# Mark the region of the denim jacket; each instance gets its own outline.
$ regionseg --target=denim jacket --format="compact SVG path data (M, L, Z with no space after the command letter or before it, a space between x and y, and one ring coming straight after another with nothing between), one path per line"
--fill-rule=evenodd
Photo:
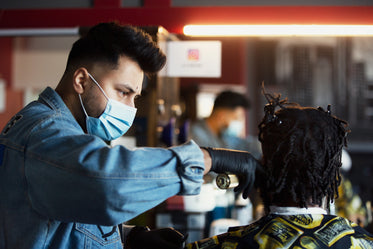
M29 248L35 249L54 248L82 249L95 248L123 248L116 225L124 222L157 205L172 195L189 195L199 193L204 169L203 155L198 147L193 141L167 149L159 148L141 148L130 150L122 146L111 147L98 137L85 134L59 95L52 89L48 87L41 94L38 100L31 103L14 116L5 127L0 135L0 248L18 249Z

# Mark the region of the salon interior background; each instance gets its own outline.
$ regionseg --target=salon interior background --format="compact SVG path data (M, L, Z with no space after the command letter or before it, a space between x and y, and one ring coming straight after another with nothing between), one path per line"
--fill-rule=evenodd
M251 134L257 133L256 126L261 116L264 100L260 93L260 85L263 80L269 90L281 92L291 100L306 105L322 105L332 104L332 111L350 122L352 131L348 148L353 160L353 167L350 176L365 200L373 200L373 183L369 180L373 173L373 37L230 37L195 38L187 37L182 34L182 27L187 24L352 24L373 25L373 2L369 0L323 0L305 1L286 0L281 2L273 0L233 0L229 1L189 0L114 0L26 1L1 0L0 5L0 30L18 29L71 28L82 26L90 26L98 22L115 20L139 26L161 26L181 40L220 40L222 44L222 74L220 78L178 78L180 100L183 94L198 91L198 85L224 86L229 85L243 87L253 102L253 107L248 114L247 132ZM0 72L5 88L3 99L4 103L0 113L0 126L4 127L6 120L25 104L25 100L32 98L34 93L45 86L58 83L46 80L53 79L58 80L63 70L58 62L41 60L48 57L61 59L63 65L70 43L78 36L38 36L6 35L0 38ZM40 61L27 61L33 54L39 56ZM42 69L34 71L32 64L40 65Z

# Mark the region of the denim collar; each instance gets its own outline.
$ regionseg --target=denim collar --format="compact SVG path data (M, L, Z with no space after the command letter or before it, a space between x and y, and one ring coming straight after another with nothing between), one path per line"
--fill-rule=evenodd
M65 113L70 113L70 115L72 115L70 111L64 102L59 94L54 90L50 87L46 87L39 96L39 101L44 102L53 110Z
M54 90L50 87L46 87L42 92L39 96L39 97L38 101L41 102L45 103L47 105L52 109L57 112L71 120L74 120L79 127L81 126L77 123L75 118L59 94Z

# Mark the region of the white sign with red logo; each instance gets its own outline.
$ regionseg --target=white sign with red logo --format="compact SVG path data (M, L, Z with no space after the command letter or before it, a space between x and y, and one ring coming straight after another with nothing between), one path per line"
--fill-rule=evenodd
M170 77L210 77L217 78L221 77L221 41L169 41L167 44L167 56L166 75Z
M6 108L6 89L5 82L1 77L0 80L0 113L4 112Z

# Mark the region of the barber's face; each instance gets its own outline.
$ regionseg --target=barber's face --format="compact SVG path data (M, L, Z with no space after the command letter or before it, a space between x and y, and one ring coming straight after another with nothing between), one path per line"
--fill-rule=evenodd
M128 106L135 107L135 100L141 93L144 74L139 65L135 62L124 56L119 59L119 65L117 69L109 70L104 67L95 66L90 73L100 85L108 97L108 98L116 100ZM91 83L84 99L85 105L84 105L89 116L98 117L102 114L105 109L107 102L107 100L96 84L90 79Z

